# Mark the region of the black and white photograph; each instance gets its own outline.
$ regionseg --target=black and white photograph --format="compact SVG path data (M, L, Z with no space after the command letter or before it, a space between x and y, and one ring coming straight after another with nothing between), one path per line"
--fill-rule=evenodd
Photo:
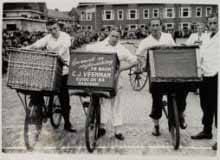
M161 157L185 157L190 156L192 160L197 157L210 158L218 158L219 142L218 127L219 85L220 58L219 7L218 1L174 1L120 0L116 1L98 0L66 0L60 1L44 0L42 1L2 1L1 40L2 72L1 143L1 150L3 157L18 154L27 155L38 154L55 155L53 154L72 156L77 155L94 156L122 156Z

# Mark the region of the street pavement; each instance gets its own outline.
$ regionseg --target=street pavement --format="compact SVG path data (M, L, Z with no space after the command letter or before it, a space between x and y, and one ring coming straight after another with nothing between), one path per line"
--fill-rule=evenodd
M119 141L114 138L113 128L109 122L107 125L107 134L98 141L97 149L93 152L96 154L104 155L111 154L128 155L132 154L139 155L157 155L162 156L166 155L189 156L193 155L198 156L216 156L216 152L210 149L216 139L216 128L213 132L214 136L212 140L191 140L190 136L195 134L202 130L201 120L202 114L200 107L199 96L189 92L187 99L186 116L186 120L188 124L188 128L185 130L181 130L180 150L173 150L171 142L171 137L168 131L168 127L167 120L164 114L161 120L161 136L155 137L151 134L153 126L152 121L149 117L149 114L151 110L152 99L148 89L150 85L147 83L144 89L138 92L132 90L128 78L128 72L123 72L123 83L125 87L125 91L122 95L121 105L123 106L123 112L124 126L122 130L125 137L125 141ZM24 144L24 125L25 111L15 91L15 90L10 89L6 86L7 82L6 76L3 76L2 85L2 148L4 153L24 153L28 152L45 153L70 153L83 154L88 153L85 146L85 115L79 99L77 96L71 96L71 121L73 125L77 130L77 133L69 133L63 130L63 120L61 126L57 129L53 129L53 128L48 120L43 126L42 132L35 148L33 151L27 151Z

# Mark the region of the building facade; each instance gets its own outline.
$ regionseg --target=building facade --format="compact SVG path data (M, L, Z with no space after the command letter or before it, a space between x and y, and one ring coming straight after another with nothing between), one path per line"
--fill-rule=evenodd
M62 28L70 28L74 26L76 22L76 20L74 16L70 16L69 17L68 12L64 12L60 11L57 9L48 9L48 20L54 19L58 21L61 25L62 23Z
M47 10L45 3L4 3L3 6L3 29L12 30L10 31L18 30L31 31L29 32L36 31L46 31Z
M116 25L123 29L126 28L130 30L139 28L143 28L148 29L149 23L152 18L161 18L163 22L164 28L166 30L188 30L193 29L194 25L199 22L203 23L207 23L207 18L209 15L214 13L217 14L218 9L218 5L196 4L161 4L153 3L155 4L145 3L132 3L128 4L118 3L111 4L105 3L79 3L78 8L80 14L80 18L79 22L82 29L93 29L99 31L103 27L107 27L111 28L111 27Z

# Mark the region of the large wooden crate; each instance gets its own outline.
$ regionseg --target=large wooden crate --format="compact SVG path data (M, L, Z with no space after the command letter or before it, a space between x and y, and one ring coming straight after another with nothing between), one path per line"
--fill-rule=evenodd
M8 50L9 54L8 78L7 84L10 88L15 89L27 91L59 91L61 85L62 67L63 64L59 57L55 53L49 52L40 51L28 50L18 49L12 48Z
M160 83L164 82L179 83L194 82L201 81L201 74L199 68L198 70L199 58L199 52L198 47L194 46L174 46L176 47L162 48L155 48L150 50L149 53L148 62L150 69L150 82Z
M77 90L86 91L99 92L99 91L110 96L114 96L116 94L117 88L118 77L119 65L119 61L116 53L112 53L82 52L71 52L70 64L69 69L68 86L73 89Z

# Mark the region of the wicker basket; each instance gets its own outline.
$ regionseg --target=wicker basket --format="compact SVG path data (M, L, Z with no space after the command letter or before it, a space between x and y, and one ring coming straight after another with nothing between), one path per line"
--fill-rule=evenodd
M57 55L51 52L47 52L46 54L42 51L27 50L11 48L11 49L7 50L9 51L9 59L8 76L8 80L7 85L11 88L20 90L31 91L59 91L61 85L62 67L62 62L58 57Z

